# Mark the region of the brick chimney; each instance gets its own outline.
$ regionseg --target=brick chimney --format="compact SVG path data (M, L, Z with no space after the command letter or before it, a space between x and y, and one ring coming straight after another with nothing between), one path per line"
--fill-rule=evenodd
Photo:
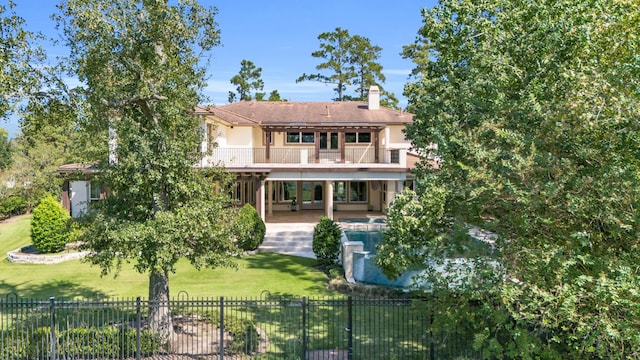
M369 90L368 95L368 109L371 110L379 110L380 104L380 92L378 86L372 85Z

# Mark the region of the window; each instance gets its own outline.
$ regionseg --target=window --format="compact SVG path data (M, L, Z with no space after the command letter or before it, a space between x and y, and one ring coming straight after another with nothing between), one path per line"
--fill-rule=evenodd
M363 202L367 201L367 182L350 182L349 191L349 201L354 202Z
M305 143L314 143L315 141L315 134L313 133L302 133L302 142Z
M280 200L283 201L291 201L295 199L297 195L297 184L296 182L286 181L287 182L282 182L280 188Z
M358 133L358 143L371 143L371 133L367 132L363 133Z
M347 198L346 195L347 193L346 182L342 181L338 182L334 182L333 185L333 197L334 201L339 202L346 202Z
M92 202L96 201L101 200L102 189L100 185L98 183L94 182L90 182L89 197L89 201Z
M345 142L348 143L371 143L371 133L369 132L362 132L354 133L356 132L352 133L345 133Z
M286 138L286 142L295 144L296 143L315 143L315 133L311 132L287 132Z
M298 132L287 132L286 141L288 143L300 143L300 133Z

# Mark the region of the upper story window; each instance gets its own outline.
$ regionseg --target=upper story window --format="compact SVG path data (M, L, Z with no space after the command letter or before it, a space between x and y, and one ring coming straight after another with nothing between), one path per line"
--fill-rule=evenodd
M345 142L348 143L371 143L371 133L369 132L354 132L352 133L345 133Z
M315 143L315 133L311 132L287 132L286 137L286 143L290 144L303 143Z

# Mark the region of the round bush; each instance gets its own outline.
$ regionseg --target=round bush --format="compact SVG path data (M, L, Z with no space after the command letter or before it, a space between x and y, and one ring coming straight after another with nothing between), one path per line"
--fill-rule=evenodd
M256 210L252 205L247 203L239 211L236 221L236 235L238 247L245 251L253 250L257 249L264 239L266 228L264 222Z
M340 250L342 232L339 226L332 220L327 217L323 216L318 224L314 228L313 240L312 245L312 249L317 259L320 263L322 265L328 266L337 263Z
M70 217L66 210L60 205L52 195L46 195L40 202L33 211L33 215L31 223L31 238L34 245L41 253L54 253L63 251L67 242L71 240L72 234L68 226Z

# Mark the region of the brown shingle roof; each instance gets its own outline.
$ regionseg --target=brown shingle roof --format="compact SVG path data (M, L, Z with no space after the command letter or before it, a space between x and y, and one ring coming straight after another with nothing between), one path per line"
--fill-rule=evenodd
M379 110L368 110L367 102L279 102L257 101L242 101L218 107L200 108L195 112L203 115L208 114L213 115L230 124L237 124L269 126L333 126L337 125L366 126L405 124L412 122L413 114L381 107Z

